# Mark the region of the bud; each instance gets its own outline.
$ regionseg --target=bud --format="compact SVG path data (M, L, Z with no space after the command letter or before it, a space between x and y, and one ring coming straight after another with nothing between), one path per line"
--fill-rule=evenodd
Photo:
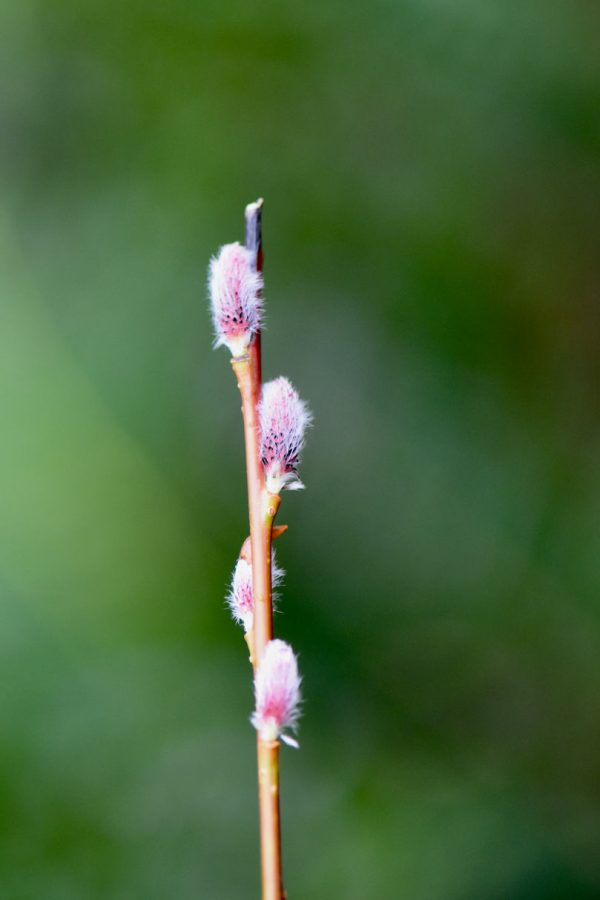
M252 578L252 566L246 559L239 557L232 575L230 590L226 597L233 619L243 625L245 632L249 632L253 625L254 604ZM272 552L271 561L271 577L272 589L278 586L286 573L277 564L274 552ZM272 599L277 600L274 593Z
M280 738L292 746L298 746L297 742L287 735L282 735L282 730L286 728L295 729L299 716L300 690L300 677L298 671L296 658L290 646L283 641L276 639L269 642L266 646L254 680L256 709L250 720L263 740L272 741Z
M226 345L234 356L240 356L245 353L254 335L259 331L261 319L261 307L260 292L262 288L262 275L256 270L253 254L238 243L223 245L218 255L212 258L209 267L209 289L215 336L215 346Z
M297 474L297 469L304 444L304 435L306 427L311 423L312 417L306 405L286 378L280 377L263 385L259 407L260 427L260 453L265 470L267 488L270 493L277 494L284 488L297 489L304 487Z

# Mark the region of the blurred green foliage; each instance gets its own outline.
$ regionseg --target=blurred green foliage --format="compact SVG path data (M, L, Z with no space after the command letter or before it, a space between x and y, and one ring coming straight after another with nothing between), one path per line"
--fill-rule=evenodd
M584 900L600 896L600 473L600 325L597 248L600 189L600 74L597 5L583 0L293 2L3 0L0 10L0 417L0 711L0 896L9 900L233 900L258 896L252 703L245 644L223 608L224 587L247 528L238 399L225 352L212 353L204 283L208 259L221 243L241 237L243 204L265 195L266 302L265 375L288 374L316 413L303 472L308 491L285 498L279 557L288 573L277 629L300 653L306 697L301 752L283 751L285 871L290 898L453 900Z

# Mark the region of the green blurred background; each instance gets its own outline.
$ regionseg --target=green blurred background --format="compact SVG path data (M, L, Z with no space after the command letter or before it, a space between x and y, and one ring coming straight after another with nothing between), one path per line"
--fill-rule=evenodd
M245 644L223 606L225 586L247 528L239 403L226 352L212 353L205 284L207 260L220 244L243 236L243 205L263 194L268 328L264 342L266 376L288 375L316 413L302 472L308 490L286 496L280 519L291 527L278 548L287 576L277 628L301 655L305 700L300 753L283 749L285 867L289 898L452 900L586 900L600 897L600 319L597 260L600 129L599 6L583 0L443 0L164 2L3 0L0 7L0 595L0 896L5 900L233 900L258 897L254 734L248 722L252 701Z

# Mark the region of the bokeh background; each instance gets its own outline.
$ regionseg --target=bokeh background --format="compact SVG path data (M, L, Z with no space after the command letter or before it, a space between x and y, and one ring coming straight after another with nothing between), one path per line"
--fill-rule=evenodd
M306 700L300 752L283 749L285 869L290 898L450 900L587 900L600 897L600 313L597 294L600 124L599 7L583 0L396 0L296 2L2 0L0 11L0 722L0 896L9 900L239 900L258 896L254 734L248 722L252 701L245 644L224 609L225 586L247 528L238 397L225 351L212 352L205 284L207 260L221 243L242 238L244 203L265 196L266 376L289 375L316 415L302 471L307 491L286 496L280 519L291 527L277 549L288 576L276 627L300 654Z

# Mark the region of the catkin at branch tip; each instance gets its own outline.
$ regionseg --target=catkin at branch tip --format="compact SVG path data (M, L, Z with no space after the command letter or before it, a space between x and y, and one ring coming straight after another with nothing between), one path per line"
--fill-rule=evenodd
M254 256L250 251L238 243L225 244L210 261L208 283L212 316L215 334L215 346L226 345L234 356L241 356L245 353L253 337L260 329L262 314L261 292L262 288L262 275L256 270Z

